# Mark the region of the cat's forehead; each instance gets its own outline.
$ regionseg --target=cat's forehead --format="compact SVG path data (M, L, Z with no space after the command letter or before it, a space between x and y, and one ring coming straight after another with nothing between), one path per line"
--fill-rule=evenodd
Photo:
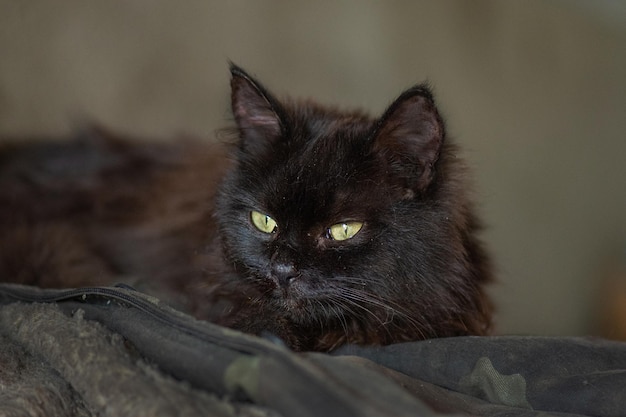
M343 159L348 164L353 157L358 157L368 145L373 125L372 121L365 113L356 112L352 113L312 106L297 107L292 116L289 130L282 139L289 149L291 154L289 157L299 159L302 163L315 162L334 166L336 162Z
M267 209L273 216L294 218L298 217L322 220L357 213L366 206L365 201L371 198L373 184L379 183L377 161L371 150L372 119L361 113L345 113L312 106L304 106L292 111L289 120L289 129L258 153L244 159L245 173L244 177L261 209Z
M267 203L277 210L294 214L298 212L303 216L329 218L355 213L364 208L363 201L373 183L376 169L372 156L368 152L369 147L364 133L348 129L332 129L330 130L316 131L314 135L300 138L296 146L292 146L289 152L281 158L276 154L273 172L267 182L269 186L268 191L271 200Z
M332 119L328 120L315 120L306 125L304 129L294 129L291 133L292 137L286 138L288 150L283 161L286 175L305 180L311 180L315 183L324 183L327 188L333 188L337 185L348 181L359 169L368 157L370 147L368 128L343 119Z

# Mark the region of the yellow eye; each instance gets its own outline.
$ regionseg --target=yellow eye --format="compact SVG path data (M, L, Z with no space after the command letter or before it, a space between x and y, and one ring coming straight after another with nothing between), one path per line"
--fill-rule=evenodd
M361 229L364 223L361 222L353 221L351 222L339 223L334 225L329 228L328 232L330 237L334 240L341 241L349 239L355 236Z
M251 211L251 220L254 226L259 230L265 233L273 233L277 230L277 225L276 221L269 216L261 213L257 211Z

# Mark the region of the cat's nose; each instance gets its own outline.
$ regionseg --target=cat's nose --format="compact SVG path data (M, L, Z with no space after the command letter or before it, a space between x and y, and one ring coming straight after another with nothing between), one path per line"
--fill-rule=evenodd
M281 287L286 288L298 275L298 271L296 267L293 263L287 262L273 262L271 269L273 276Z

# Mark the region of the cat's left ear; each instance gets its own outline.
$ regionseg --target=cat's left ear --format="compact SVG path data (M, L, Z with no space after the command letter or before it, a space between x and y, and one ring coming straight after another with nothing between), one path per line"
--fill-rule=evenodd
M232 111L239 129L242 142L241 145L244 150L259 151L282 135L284 129L281 116L283 112L279 103L266 91L264 87L250 76L244 70L231 63L231 97Z
M390 105L376 125L373 138L374 152L383 157L387 165L389 173L394 179L402 181L400 185L407 190L407 196L424 191L432 181L435 171L435 165L439 158L445 134L443 122L437 110L430 90L425 85L419 85L404 92Z

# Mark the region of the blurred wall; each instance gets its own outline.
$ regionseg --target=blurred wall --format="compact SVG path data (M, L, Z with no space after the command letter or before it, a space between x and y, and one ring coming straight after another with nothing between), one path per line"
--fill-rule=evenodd
M626 247L626 25L624 3L609 1L399 1L221 1L110 0L101 2L80 0L0 0L0 134L65 134L86 120L94 120L124 131L164 138L181 131L210 137L213 131L230 123L227 60L232 60L258 76L274 93L316 97L319 101L380 111L403 89L427 79L433 86L453 137L463 145L475 173L477 194L488 229L485 235L497 261L500 282L492 288L498 307L498 326L501 333L565 334L594 334L594 314L601 299L602 273Z

